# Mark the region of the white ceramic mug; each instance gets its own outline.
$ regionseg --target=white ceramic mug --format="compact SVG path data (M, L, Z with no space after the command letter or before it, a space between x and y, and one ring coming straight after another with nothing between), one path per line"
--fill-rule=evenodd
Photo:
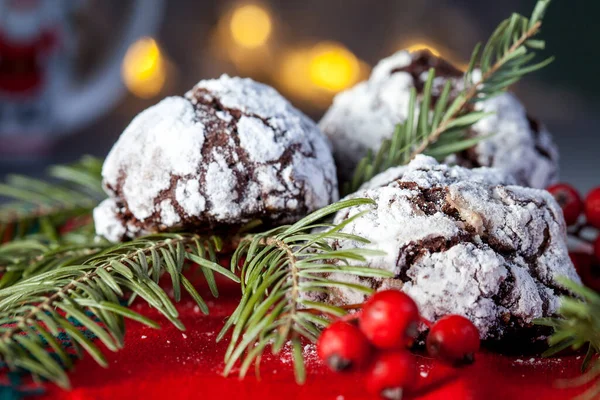
M41 153L58 137L91 122L108 111L124 93L120 72L121 63L128 46L141 36L150 36L157 30L163 12L164 0L134 0L123 32L117 43L93 75L81 82L72 82L73 54L75 37L68 17L74 8L81 6L86 0L0 0L0 159L27 158Z

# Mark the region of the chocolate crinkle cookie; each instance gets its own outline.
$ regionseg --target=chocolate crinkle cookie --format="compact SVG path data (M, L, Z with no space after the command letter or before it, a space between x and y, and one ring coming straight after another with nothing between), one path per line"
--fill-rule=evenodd
M411 89L415 88L421 95L430 67L437 69L433 87L433 109L436 97L449 79L452 83L451 97L464 88L463 72L427 51L413 52L401 51L379 62L369 79L336 96L332 105L318 125L332 141L339 174L346 181L351 175L356 165L369 149L377 151L382 140L392 135L395 125L406 120ZM490 136L472 148L450 157L446 162L470 168L483 167L495 167L511 173L520 185L538 188L544 188L556 181L558 169L558 151L545 127L527 114L525 108L513 94L505 93L476 104L476 109L494 113L475 124L469 132L471 136ZM474 77L481 74L475 71Z
M566 229L560 208L551 195L545 191L511 185L512 178L497 170L487 168L469 169L438 164L433 158L418 155L408 166L395 169L375 178L351 197L371 198L376 204L351 207L337 213L333 223L339 224L366 210L365 214L347 224L340 232L360 236L370 240L368 244L338 238L330 243L333 249L358 248L378 249L386 252L386 256L371 256L367 258L367 266L392 271L394 279L363 279L343 273L343 267L330 278L368 286L377 290L393 287L403 290L416 301L424 317L434 321L447 314L458 314L468 317L479 329L483 339L501 339L505 336L534 330L531 324L535 318L553 316L559 304L559 296L568 292L555 281L560 276L580 281L568 256L566 241ZM336 289L327 294L314 294L315 298L340 305L364 302L364 294L354 289Z
M313 211L329 204L338 198L335 164L327 140L313 121L296 109L271 87L246 79L224 76L218 79L201 81L183 97L169 97L138 115L125 130L109 154L103 166L103 182L109 197L93 211L97 233L113 242L150 233L176 229L205 230L235 227L256 219L272 224L292 222Z

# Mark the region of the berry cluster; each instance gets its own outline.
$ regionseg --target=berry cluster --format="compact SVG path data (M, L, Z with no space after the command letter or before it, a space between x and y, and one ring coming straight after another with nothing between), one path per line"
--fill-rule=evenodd
M467 319L457 315L446 316L433 324L421 317L416 304L409 296L399 290L385 290L375 294L366 301L361 311L334 322L323 331L317 343L318 356L335 372L360 371L365 373L366 387L372 393L387 399L400 399L402 394L415 388L418 377L416 357L408 350L418 335L420 322L430 327L426 342L426 348L430 355L455 366L474 362L474 354L479 350L480 342L478 329Z
M573 262L575 267L583 282L588 287L600 292L600 235L598 235L598 229L600 229L600 187L593 189L584 200L576 189L567 184L561 183L551 186L547 190L552 194L559 204L562 210L570 235L582 241L587 242L593 246L593 254L579 250L570 252L570 257ZM595 238L591 240L583 234L589 230L593 230Z

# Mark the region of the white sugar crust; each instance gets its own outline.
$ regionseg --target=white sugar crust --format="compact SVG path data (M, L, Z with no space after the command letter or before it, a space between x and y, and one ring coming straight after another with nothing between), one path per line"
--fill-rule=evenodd
M111 242L118 242L126 235L126 229L122 221L117 218L118 210L114 200L110 199L105 199L94 209L93 214L96 232L102 232L104 237Z
M331 278L370 286L376 289L397 287L412 296L424 317L433 320L451 313L463 315L471 319L480 330L482 338L501 338L506 328L505 318L509 317L521 327L530 326L534 318L552 315L558 307L560 291L556 278L562 276L578 281L578 277L568 256L566 244L566 230L559 206L547 191L511 185L512 179L491 168L470 169L440 165L432 158L420 156L393 177L366 184L365 188L350 196L373 199L375 205L355 206L337 213L333 223L338 224L366 210L366 214L350 222L340 232L367 238L370 244L341 239L331 242L334 249L361 248L383 250L387 255L367 257L368 267L388 270L399 278L382 281L378 279L364 280L341 273L332 274ZM364 301L364 295L352 289L334 289L326 299L337 304L352 304ZM444 243L444 248L434 248L433 242Z
M242 224L256 217L266 217L279 222L295 221L306 213L330 204L338 198L336 172L328 141L313 121L296 109L271 87L250 80L223 75L218 79L201 81L183 97L169 97L139 114L124 131L106 159L102 173L107 192L130 216L126 236L138 236L136 230L161 231L189 223L200 224L205 221L211 226L222 224ZM100 220L98 234L105 236L109 234Z
M401 51L378 62L368 80L336 95L332 105L318 124L334 145L334 153L341 176L350 176L356 165L369 149L377 151L383 139L391 137L395 124L406 121L411 89L415 87L413 76L408 72L397 70L408 66L412 60L411 54L405 51ZM547 129L541 124L536 132L531 128L525 108L513 94L506 93L479 103L476 108L495 114L485 118L473 127L474 134L481 136L491 136L475 146L473 150L478 165L499 168L513 175L520 185L538 188L544 188L556 181L558 173L558 152ZM453 91L463 88L463 79L449 78L453 84ZM433 88L441 88L447 78L437 78ZM451 157L446 162L451 163L461 162L456 157ZM425 81L425 76L421 76L421 80Z

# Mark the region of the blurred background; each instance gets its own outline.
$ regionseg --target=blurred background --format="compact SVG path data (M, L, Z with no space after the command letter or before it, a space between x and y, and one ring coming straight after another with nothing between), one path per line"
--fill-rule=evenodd
M487 38L496 25L514 11L529 15L536 0L263 0L259 1L195 0L0 0L0 176L15 172L39 175L47 164L74 161L84 154L105 156L122 131L136 114L168 95L182 94L201 79L227 74L251 77L274 86L297 106L316 120L320 118L336 93L365 79L378 60L404 48L417 49L428 48L460 66L466 63L476 42ZM543 35L548 44L546 53L558 57L553 64L522 82L514 88L531 113L548 125L561 151L562 178L585 190L600 183L596 170L600 163L596 147L600 145L596 132L600 82L596 77L598 55L594 50L600 36L600 25L595 22L600 2L589 0L554 0L544 24Z

